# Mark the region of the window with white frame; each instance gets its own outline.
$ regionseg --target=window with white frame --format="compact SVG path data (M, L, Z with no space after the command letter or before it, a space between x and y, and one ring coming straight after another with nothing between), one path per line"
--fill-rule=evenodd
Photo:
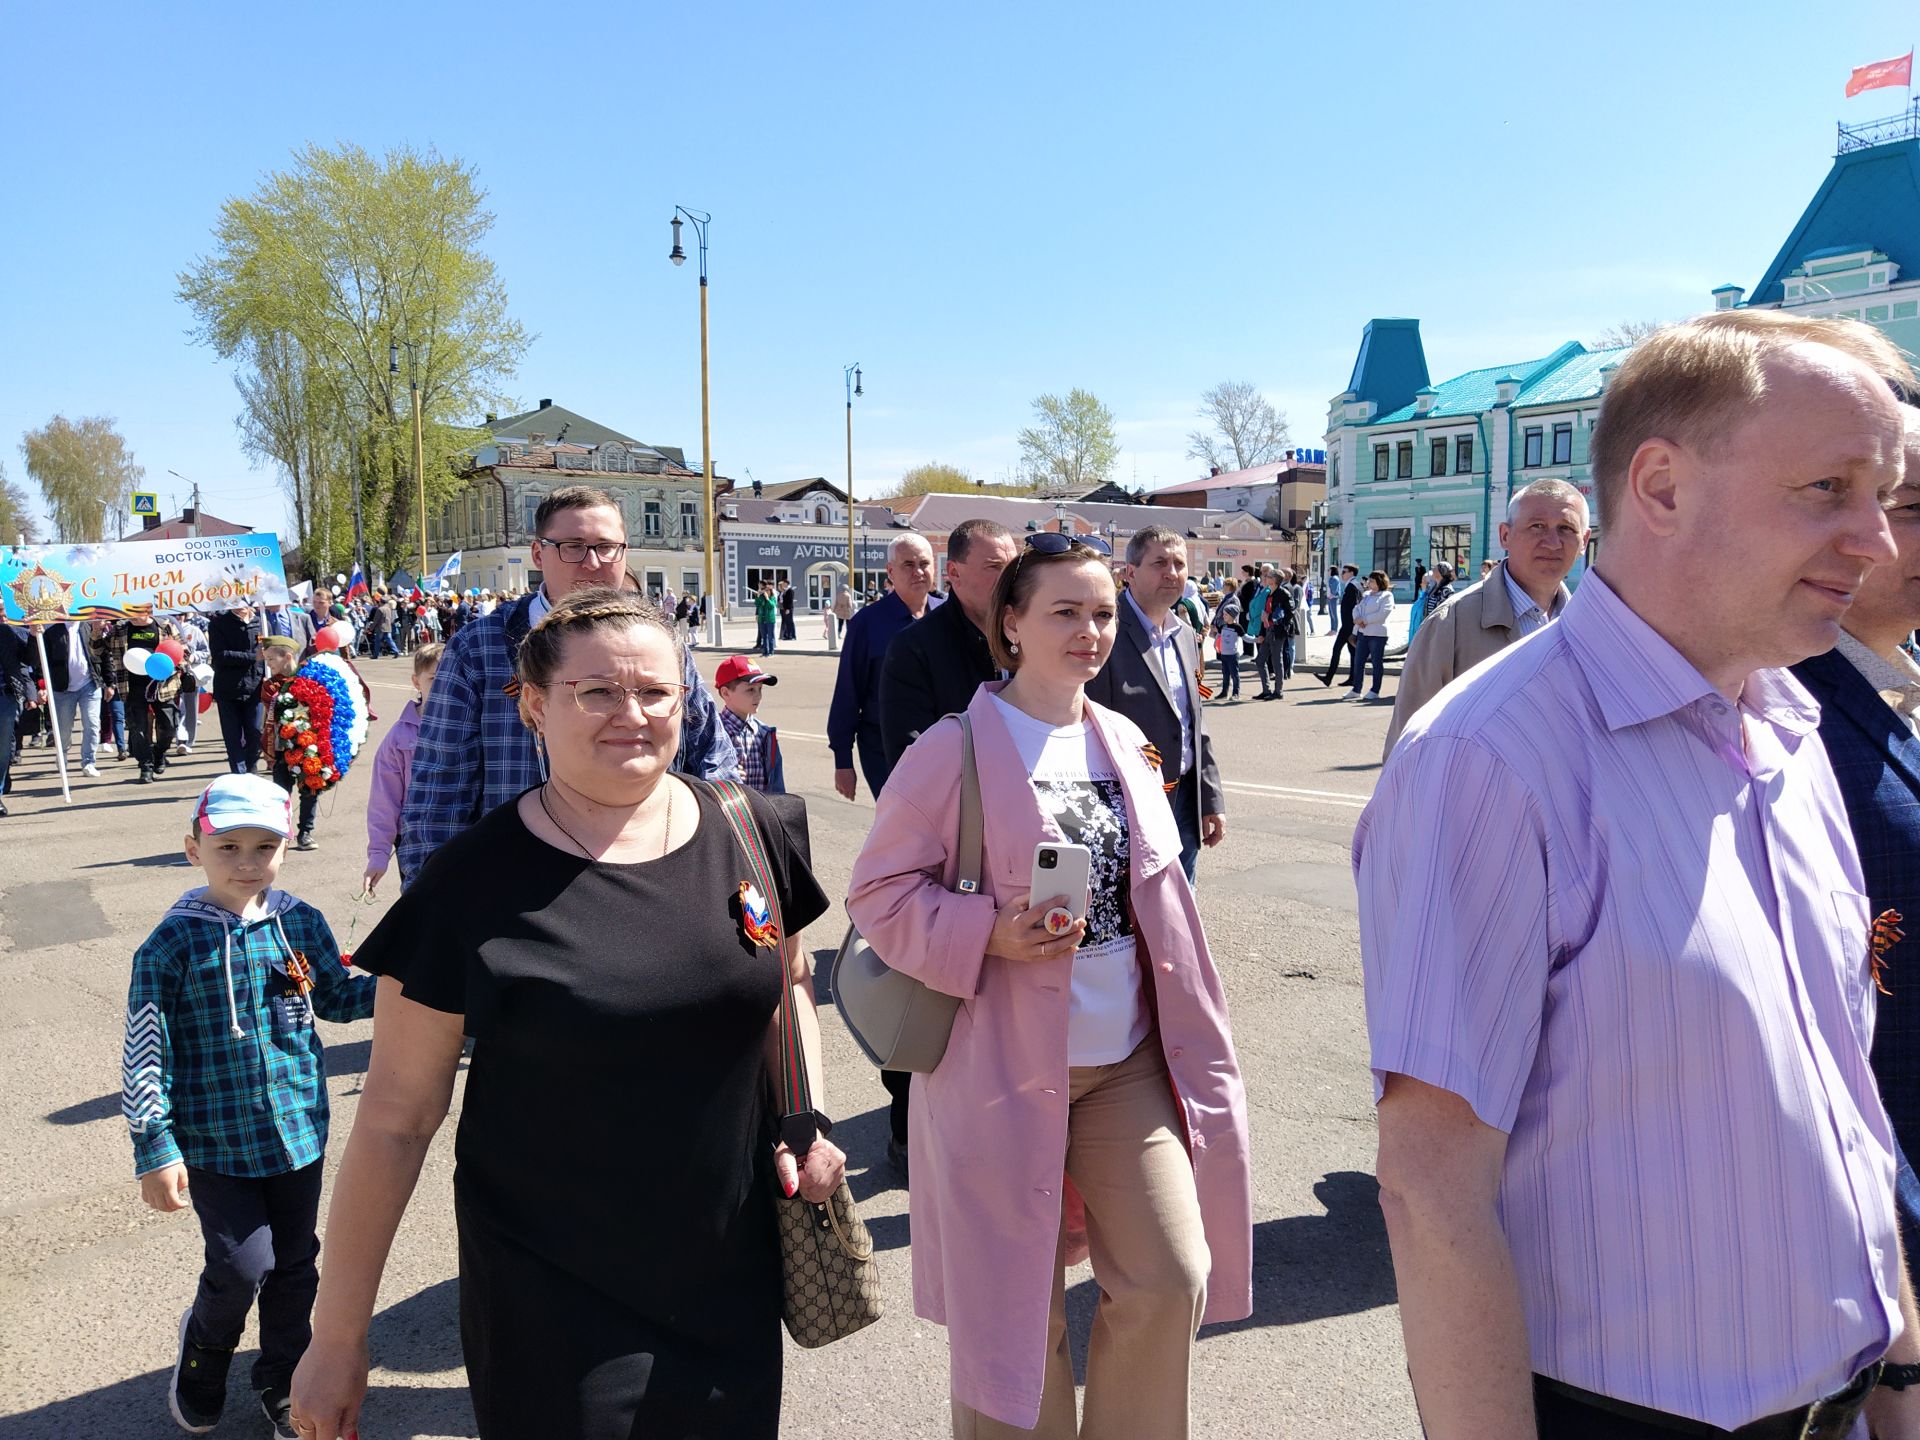
M1473 469L1473 438L1469 436L1459 436L1455 443L1455 474L1471 474Z
M1406 527L1381 528L1372 532L1373 550L1373 569L1385 572L1391 582L1405 581L1411 579L1411 529Z
M1452 566L1457 578L1464 577L1471 562L1472 544L1472 525L1455 523L1430 526L1429 531L1429 551L1431 562L1436 565L1443 562Z
M663 533L662 511L661 502L647 499L644 503L644 520L643 533L646 538L660 538Z
M1523 468L1537 468L1543 465L1543 449L1544 433L1541 427L1528 427L1523 434Z
M695 501L682 499L679 504L679 514L680 534L685 537L697 539L700 535L699 520L699 508Z
M1375 445L1374 450L1374 480L1379 481L1387 481L1390 477L1390 458L1388 448L1384 445Z
M1444 476L1447 472L1449 447L1446 438L1434 438L1431 443L1430 468L1430 476Z
M1572 440L1573 428L1571 423L1561 423L1554 425L1552 433L1552 464L1557 465L1566 465L1572 462Z
M1413 462L1414 446L1411 440L1398 442L1396 449L1396 479L1411 479L1413 474Z

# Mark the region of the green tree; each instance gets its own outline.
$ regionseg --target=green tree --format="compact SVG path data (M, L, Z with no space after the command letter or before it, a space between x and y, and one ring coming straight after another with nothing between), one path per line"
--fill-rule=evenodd
M29 504L29 500L24 487L7 476L4 463L0 461L0 545L11 545L22 539L27 543L34 543L38 538L38 521Z
M118 537L119 527L110 515L127 510L133 489L146 472L133 459L110 417L88 417L75 422L57 414L43 428L25 433L21 446L27 470L41 491L58 540L65 542L95 542Z
M1210 428L1189 433L1188 457L1221 470L1242 470L1282 459L1290 435L1285 417L1248 381L1226 381L1204 393L1197 415L1210 423Z
M1037 423L1019 432L1023 471L1037 489L1099 485L1108 479L1120 452L1113 415L1093 394L1075 387L1064 399L1053 395L1040 395L1033 403Z
M418 542L409 379L419 384L424 419L427 503L430 510L462 487L451 461L484 438L462 422L485 411L512 408L504 389L531 337L508 313L505 289L480 245L493 223L471 166L406 146L377 158L358 146L303 148L287 171L270 173L252 195L226 201L215 229L213 249L179 276L179 294L195 314L197 339L238 364L242 438L250 453L280 469L302 550L316 570L342 569L352 553L351 530L338 522L356 492L361 499L369 561L387 571L415 562Z

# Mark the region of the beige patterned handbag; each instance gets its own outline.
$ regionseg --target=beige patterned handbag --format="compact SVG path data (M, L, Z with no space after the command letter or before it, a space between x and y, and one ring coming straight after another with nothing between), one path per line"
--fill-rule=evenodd
M845 1179L822 1205L776 1192L775 1200L783 1266L785 1326L797 1345L815 1349L852 1334L881 1318L880 1279L871 1236L860 1219ZM819 1132L795 1010L791 973L784 960L784 919L760 827L740 786L734 782L717 782L714 786L755 883L766 904L771 924L762 943L773 949L783 975L780 1009L781 1108L780 1135L796 1158L804 1157Z

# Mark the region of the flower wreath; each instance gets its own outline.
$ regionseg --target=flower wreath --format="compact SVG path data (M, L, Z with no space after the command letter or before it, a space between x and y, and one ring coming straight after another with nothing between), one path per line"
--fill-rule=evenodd
M346 663L330 652L313 655L274 697L274 720L281 745L298 785L316 794L331 788L346 774L367 736L368 714L358 679Z

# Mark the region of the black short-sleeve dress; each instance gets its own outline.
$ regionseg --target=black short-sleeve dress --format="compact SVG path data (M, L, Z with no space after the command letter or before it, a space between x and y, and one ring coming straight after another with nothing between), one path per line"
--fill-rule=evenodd
M780 996L779 954L746 940L736 894L748 871L712 791L696 782L699 824L691 842L645 863L598 863L538 840L508 803L438 850L355 954L355 964L400 981L410 1000L461 1016L473 1047L455 1147L462 1339L479 1431L486 1440L694 1440L775 1436L781 1403L780 1280L764 1045ZM828 904L807 866L803 823L791 834L769 802L754 795L790 934L817 918Z

